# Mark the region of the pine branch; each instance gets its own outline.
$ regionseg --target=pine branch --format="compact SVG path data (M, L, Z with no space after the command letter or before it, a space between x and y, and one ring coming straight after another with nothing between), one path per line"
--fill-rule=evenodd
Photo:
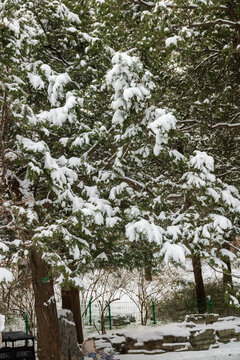
M47 32L47 31L43 23L39 17L37 13L35 13L35 15L45 35L48 41L49 47L58 57L65 65L70 66L71 64L66 61L61 54L56 48L52 46L49 35Z
M217 52L213 53L215 54L212 54L205 59L195 67L194 71L195 71L200 67L206 62L211 59L219 55L220 53L220 51Z
M193 28L203 27L207 27L214 26L218 24L228 25L231 26L236 27L240 26L240 22L236 22L228 20L222 19L217 19L214 21L212 21L200 23L194 23L189 25L189 27Z
M145 186L146 185L142 183L128 177L121 177L120 180L124 181L129 184L132 185L137 188L143 190L145 190L153 196L155 197L156 196L152 191L152 190Z

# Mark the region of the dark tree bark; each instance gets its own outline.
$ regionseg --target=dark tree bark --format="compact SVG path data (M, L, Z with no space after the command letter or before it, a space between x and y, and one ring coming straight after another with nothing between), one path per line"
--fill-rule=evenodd
M225 260L226 266L227 264L228 272L227 274L225 269L224 268L223 279L223 285L224 287L231 286L229 287L233 288L233 282L231 272L231 264L230 260Z
M228 269L228 273L226 273L226 269L223 269L223 284L224 288L228 287L229 285L233 290L233 282L231 273L232 273L231 267L231 263L229 259L230 258L225 258L227 259L224 259L225 264L226 264ZM223 248L229 250L230 252L230 245L227 243L226 242L223 246Z
M69 290L66 290L62 289L62 307L63 309L67 309L72 311L77 333L77 339L79 344L82 344L84 340L83 334L82 323L81 311L80 304L79 290L76 288L71 287Z
M198 312L201 313L205 313L206 311L206 298L203 280L202 274L201 261L200 256L193 255L192 258L192 263L194 275L195 283L195 287L197 300Z
M152 281L152 269L151 265L146 265L144 269L145 273L145 280L148 281Z
M38 360L62 360L61 349L61 344L56 306L55 295L54 297L53 281L46 282L46 279L49 275L49 269L46 263L42 259L40 255L32 248L30 256L30 263L32 274L32 279L35 298L35 307L37 320L38 350Z

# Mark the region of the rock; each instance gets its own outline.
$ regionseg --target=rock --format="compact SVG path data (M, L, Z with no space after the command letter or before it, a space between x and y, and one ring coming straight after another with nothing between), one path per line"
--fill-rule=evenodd
M61 341L62 345L62 360L83 360L84 358L82 352L78 343L77 338L76 327L73 319L73 315L71 311L69 310L59 310L58 313L59 324Z
M124 336L116 336L112 338L111 341L113 348L116 349L117 352L124 353L125 351L125 344L126 340Z
M187 350L191 349L192 346L191 345L189 342L185 342L181 343L163 343L162 345L162 349L166 351L170 351L183 350Z
M211 345L216 343L215 330L213 329L205 329L200 331L193 330L195 331L191 331L190 342L194 350L208 350L210 346Z
M187 322L193 322L199 324L211 324L217 321L219 317L219 315L217 314L208 313L204 314L192 314L186 315L185 320Z
M181 343L186 342L188 341L188 337L187 336L183 336L169 335L163 335L163 342L166 343Z
M138 341L138 342L134 344L134 349L138 350L139 349L144 349L144 343L142 341Z
M96 349L99 350L97 351L106 350L107 351L112 350L112 344L108 338L102 337L100 338L94 338L95 342Z
M121 346L120 351L119 349L120 354L127 354L129 350L126 344L121 344Z
M145 341L144 342L144 349L151 351L153 350L157 350L162 348L163 338L159 338L161 339L152 339Z
M236 336L236 334L235 329L220 329L222 330L217 330L216 333L218 337L218 341L221 342L226 343L230 341L228 340L230 340Z
M129 350L128 354L132 354L136 355L137 354L152 355L162 354L166 352L165 351L161 349L152 351L147 351L149 350L140 349L142 350Z
M128 349L132 349L134 348L134 344L138 343L137 342L137 339L136 338L132 338L128 336L126 338L126 346Z

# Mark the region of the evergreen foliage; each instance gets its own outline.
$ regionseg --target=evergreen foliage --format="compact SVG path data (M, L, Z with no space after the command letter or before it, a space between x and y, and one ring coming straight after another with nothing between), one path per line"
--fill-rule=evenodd
M239 4L234 1L198 1L184 2L176 0L168 2L94 0L85 2L63 1L16 1L6 0L0 2L0 37L2 73L0 84L1 100L1 195L2 231L15 230L14 239L9 240L5 232L1 247L5 252L11 251L14 262L27 255L32 247L36 248L51 267L54 276L61 284L70 283L80 287L79 274L96 266L106 266L110 263L116 266L156 268L161 258L177 262L183 261L186 255L199 255L215 266L226 268L225 258L233 260L238 253L238 245L234 253L223 246L239 231L240 198L238 186L239 140L239 53L240 49Z

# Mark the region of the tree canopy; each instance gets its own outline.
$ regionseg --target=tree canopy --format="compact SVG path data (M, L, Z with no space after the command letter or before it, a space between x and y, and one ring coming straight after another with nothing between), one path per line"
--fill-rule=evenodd
M89 269L110 263L118 266L156 268L161 258L182 261L186 255L197 255L206 258L211 264L226 267L223 257L232 259L236 256L223 246L239 229L240 200L238 179L239 171L239 96L240 6L237 1L179 1L153 2L140 0L130 1L47 1L5 1L0 2L0 37L2 76L0 81L1 131L0 141L1 155L1 229L1 247L5 256L10 251L16 263L34 247L51 267L53 273L60 283L70 282L80 287L79 275Z

